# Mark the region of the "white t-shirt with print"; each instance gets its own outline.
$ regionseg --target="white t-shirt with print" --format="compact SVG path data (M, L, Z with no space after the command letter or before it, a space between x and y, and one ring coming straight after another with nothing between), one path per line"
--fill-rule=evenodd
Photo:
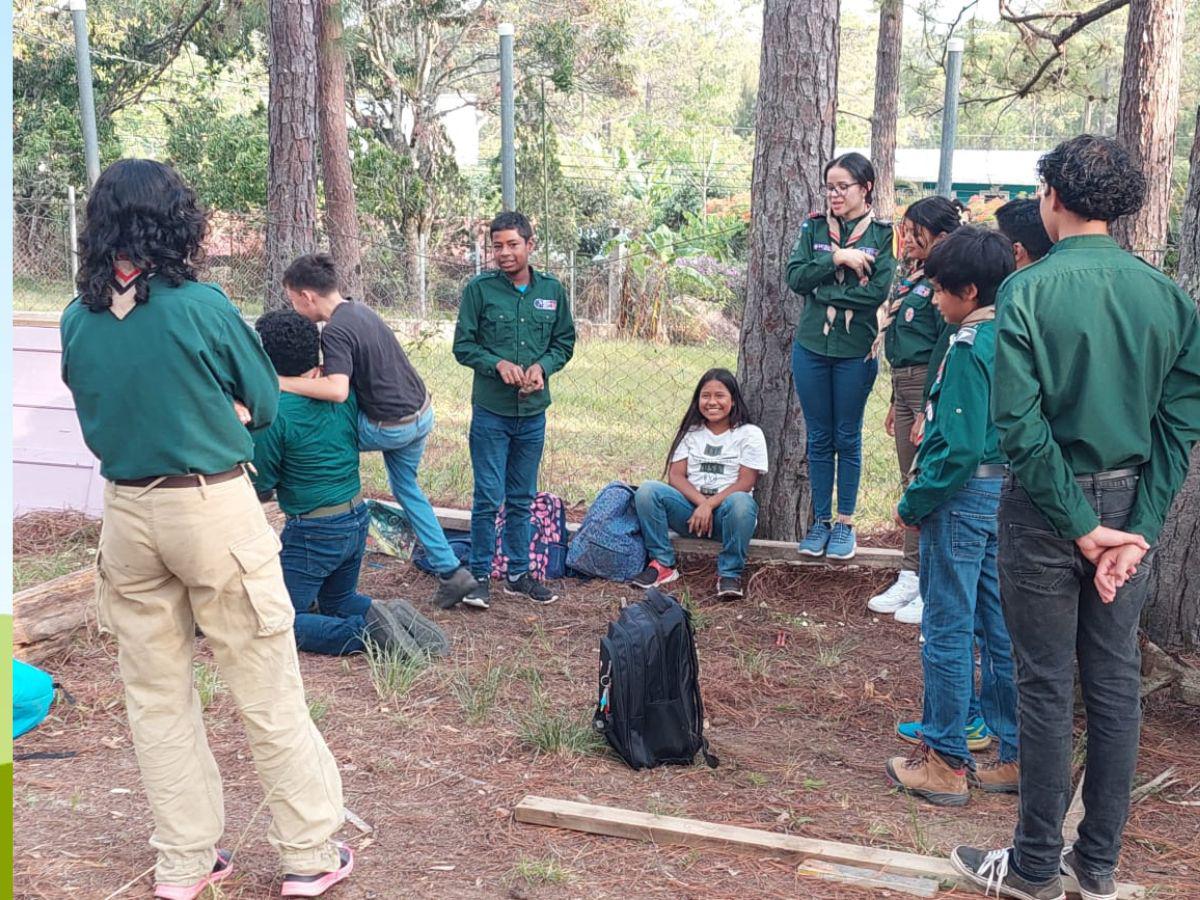
M742 466L764 473L768 472L768 454L765 438L760 428L752 424L745 424L716 436L704 426L694 428L684 436L672 457L672 463L687 459L687 479L702 493L710 494L719 492L735 482Z

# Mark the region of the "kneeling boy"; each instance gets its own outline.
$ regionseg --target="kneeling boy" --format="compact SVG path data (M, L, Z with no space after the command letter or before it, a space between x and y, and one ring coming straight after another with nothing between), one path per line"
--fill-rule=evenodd
M285 583L296 611L294 627L298 649L335 656L364 651L367 637L383 648L397 647L408 656L423 652L444 653L450 647L439 629L402 601L376 602L356 591L370 519L360 491L357 410L353 394L343 403L316 400L291 393L281 394L277 416L269 428L254 433L255 489L261 494L274 489L287 519L282 535L281 561ZM279 310L265 314L255 323L264 347L279 376L311 379L318 376L319 333L315 325L295 312Z
M887 761L887 776L901 789L939 805L960 806L968 803L968 782L987 791L1014 791L1017 783L1016 696L1011 647L1000 604L997 567L997 513L1005 470L989 408L995 350L994 303L998 287L1015 268L1011 242L998 232L966 226L943 239L927 259L926 272L934 284L934 302L947 322L959 326L932 387L926 410L926 430L917 461L917 475L903 495L895 515L899 524L920 529L921 573L924 693L921 746L910 758L896 757ZM977 619L981 639L983 715L1000 742L999 761L976 769L964 733L974 685L974 646Z

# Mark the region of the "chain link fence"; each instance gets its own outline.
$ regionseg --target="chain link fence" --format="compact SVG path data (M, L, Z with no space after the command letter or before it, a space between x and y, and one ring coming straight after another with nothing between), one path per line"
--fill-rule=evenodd
M569 507L585 505L611 479L637 482L661 476L668 447L702 372L717 365L736 371L738 329L745 288L745 268L704 258L673 260L670 264L638 259L638 252L620 247L603 257L556 255L547 268L561 280L572 299L578 334L574 358L553 380L540 487L562 496ZM461 508L470 507L472 476L466 438L470 416L471 372L457 363L450 349L461 288L477 272L476 247L469 239L444 245L426 257L426 313L419 316L417 295L410 282L411 258L395 238L366 226L361 238L363 299L390 321L433 395L437 421L422 468L422 483L435 502ZM60 311L74 295L71 219L65 192L63 198L46 201L21 200L14 204L14 310L52 313ZM261 217L213 214L202 278L219 284L248 318L260 314L266 292L265 223ZM899 490L893 443L881 428L888 398L887 374L881 374L867 411L859 522L867 530L887 528ZM386 475L376 453L362 457L367 490L387 494ZM719 298L686 292L697 272L722 289ZM83 223L81 196L76 222ZM478 260L479 269L490 266L486 257Z

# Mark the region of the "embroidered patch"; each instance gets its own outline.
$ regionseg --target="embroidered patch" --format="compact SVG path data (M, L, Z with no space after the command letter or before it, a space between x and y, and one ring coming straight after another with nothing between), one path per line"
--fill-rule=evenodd
M536 298L534 301L534 305L536 309L552 311L557 310L557 300L553 298Z
M927 422L933 422L934 418L934 409L932 401L927 402L926 409L926 413L925 417Z
M872 259L876 258L879 251L875 248L867 247L858 248L865 254Z
M831 245L827 243L814 243L814 250L828 252L832 251Z
M906 311L905 316L905 321L910 323L914 320L915 311L912 307L908 307Z
M925 297L929 297L931 294L931 288L927 285L920 285L914 289L914 292L919 295Z

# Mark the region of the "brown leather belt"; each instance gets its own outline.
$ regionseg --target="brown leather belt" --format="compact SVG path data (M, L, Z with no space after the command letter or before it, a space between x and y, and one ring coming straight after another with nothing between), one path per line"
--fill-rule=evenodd
M153 484L155 488L190 488L223 483L242 476L246 472L242 464L223 472L212 474L200 474L196 473L184 475L162 476L152 476L138 479L122 480L114 480L115 485L131 487L147 487Z
M412 424L418 420L431 406L431 393L427 391L425 399L420 408L415 412L398 420L388 421L368 420L375 426L381 428L397 428Z

